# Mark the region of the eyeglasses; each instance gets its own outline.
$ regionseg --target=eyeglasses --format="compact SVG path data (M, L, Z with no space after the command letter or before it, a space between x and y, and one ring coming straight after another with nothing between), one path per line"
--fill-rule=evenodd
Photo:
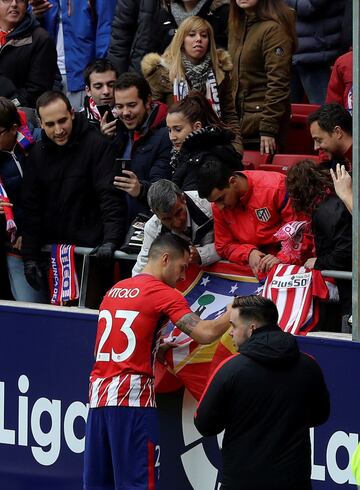
M13 2L13 0L0 0L3 4L7 5ZM26 0L16 0L14 1L18 4L24 4L28 1Z

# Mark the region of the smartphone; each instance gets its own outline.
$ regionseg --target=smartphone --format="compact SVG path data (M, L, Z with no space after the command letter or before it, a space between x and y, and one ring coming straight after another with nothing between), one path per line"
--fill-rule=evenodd
M130 168L131 160L122 158L116 158L115 160L115 164L116 176L128 176L125 174L123 174L123 170L130 170Z
M107 121L108 123L114 121L115 119L114 115L113 115L111 107L108 105L98 105L97 108L102 118L107 111L108 115L107 113L106 123Z

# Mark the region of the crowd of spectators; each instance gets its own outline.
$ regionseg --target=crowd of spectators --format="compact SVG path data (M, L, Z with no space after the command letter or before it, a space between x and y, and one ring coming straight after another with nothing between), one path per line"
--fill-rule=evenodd
M8 280L14 300L47 302L49 258L41 251L45 244L64 243L93 248L99 275L108 270L100 282L106 287L112 282L113 254L123 243L130 225L140 213L148 217L143 245L133 272L138 274L144 267L151 242L165 229L184 237L192 246L191 260L203 266L221 258L250 267L254 275L261 278L277 263L294 263L284 252L274 235L283 224L304 219L312 223L312 235L306 236L297 263L311 268L347 270L351 269L352 53L349 42L343 42L342 18L350 13L345 0L318 2L303 0L201 0L127 1L0 0L0 213L3 217L0 246L0 296L8 298ZM274 172L243 169L243 152L254 151L267 155L285 151L293 102L325 104L310 113L308 125L316 150L322 151L321 165L306 161L294 166L287 176ZM348 285L342 304L342 313L351 314ZM11 213L17 229L10 228Z

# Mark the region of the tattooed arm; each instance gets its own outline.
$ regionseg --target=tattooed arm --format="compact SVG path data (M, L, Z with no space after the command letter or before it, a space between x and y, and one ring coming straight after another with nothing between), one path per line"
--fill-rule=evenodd
M202 320L199 316L194 313L185 314L176 324L177 327L196 341L201 344L209 344L216 340L226 332L230 326L229 322L230 312L228 311L217 319L209 320Z

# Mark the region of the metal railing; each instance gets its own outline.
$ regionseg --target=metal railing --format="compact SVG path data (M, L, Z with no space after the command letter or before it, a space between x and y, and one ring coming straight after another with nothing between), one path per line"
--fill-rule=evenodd
M85 308L88 286L88 281L90 266L90 254L93 249L84 247L75 247L75 254L82 255L83 257L83 261L80 281L79 288L79 296L78 307ZM114 258L118 260L130 260L137 261L137 254L127 254L121 251L114 251Z
M90 265L90 257L94 257L91 253L93 248L82 247L76 246L74 251L76 255L81 255L83 258L82 268L79 280L79 293L78 308L86 308L86 301L88 289ZM336 279L353 280L353 276L352 272L346 271L322 270L321 272L322 276ZM128 254L119 250L114 252L114 259L119 260L137 261L137 254ZM353 329L352 340L358 340L358 326L353 322ZM42 252L51 252L51 245L47 245L42 248ZM228 261L220 261L224 263ZM355 329L355 335L353 334Z
M78 306L84 308L86 299L88 285L89 265L90 253L92 250L91 248L79 247L75 247L75 254L83 255L84 256L80 282L80 290L79 301ZM341 271L323 270L321 272L322 276L337 279L352 280L352 272L345 271ZM114 256L115 259L124 260L131 260L136 261L137 257L137 254L127 254L123 252L119 251L115 251ZM46 247L47 252L51 247Z

